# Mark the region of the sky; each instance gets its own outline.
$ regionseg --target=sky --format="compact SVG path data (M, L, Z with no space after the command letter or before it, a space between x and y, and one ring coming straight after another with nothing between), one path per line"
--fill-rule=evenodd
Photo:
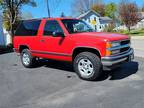
M75 14L76 13L72 13L72 5L75 0L49 0L50 10L52 18L53 17L59 17L63 11L65 15L68 16L74 16ZM27 12L33 14L31 15L35 18L39 18L48 17L47 8L46 0L35 0L37 4L37 7L25 6L23 6L22 11L22 12L27 13ZM143 6L144 4L144 0L128 0L131 1L136 2L138 6ZM104 0L102 1L106 4L112 2L116 2L114 3L118 4L120 0Z

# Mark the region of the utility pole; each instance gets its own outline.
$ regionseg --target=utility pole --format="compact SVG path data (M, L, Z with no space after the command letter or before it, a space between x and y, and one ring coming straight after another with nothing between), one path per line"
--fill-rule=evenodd
M46 0L47 4L47 10L49 19L51 17L50 14L49 2L50 1Z

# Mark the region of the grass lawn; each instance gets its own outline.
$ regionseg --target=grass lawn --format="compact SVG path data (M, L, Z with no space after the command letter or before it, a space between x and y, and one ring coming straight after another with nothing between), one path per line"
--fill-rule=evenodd
M130 34L128 30L122 31L118 33L120 33L132 36L144 36L144 29L140 29L142 30L132 30L131 29Z

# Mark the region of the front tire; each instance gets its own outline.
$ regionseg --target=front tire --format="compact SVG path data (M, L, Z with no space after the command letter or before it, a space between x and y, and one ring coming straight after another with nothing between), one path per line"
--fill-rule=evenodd
M30 51L27 49L23 49L25 50L22 50L20 57L21 55L21 61L24 67L28 68L32 68L34 66L36 59L32 56Z
M102 66L100 58L95 54L90 52L83 52L79 54L75 57L74 62L74 67L75 71L81 79L91 81L96 80L100 75L102 71Z

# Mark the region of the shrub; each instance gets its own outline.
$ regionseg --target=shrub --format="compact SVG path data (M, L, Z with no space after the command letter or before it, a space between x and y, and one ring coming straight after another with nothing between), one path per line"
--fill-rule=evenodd
M103 32L114 32L115 25L112 23L110 24L104 28Z

